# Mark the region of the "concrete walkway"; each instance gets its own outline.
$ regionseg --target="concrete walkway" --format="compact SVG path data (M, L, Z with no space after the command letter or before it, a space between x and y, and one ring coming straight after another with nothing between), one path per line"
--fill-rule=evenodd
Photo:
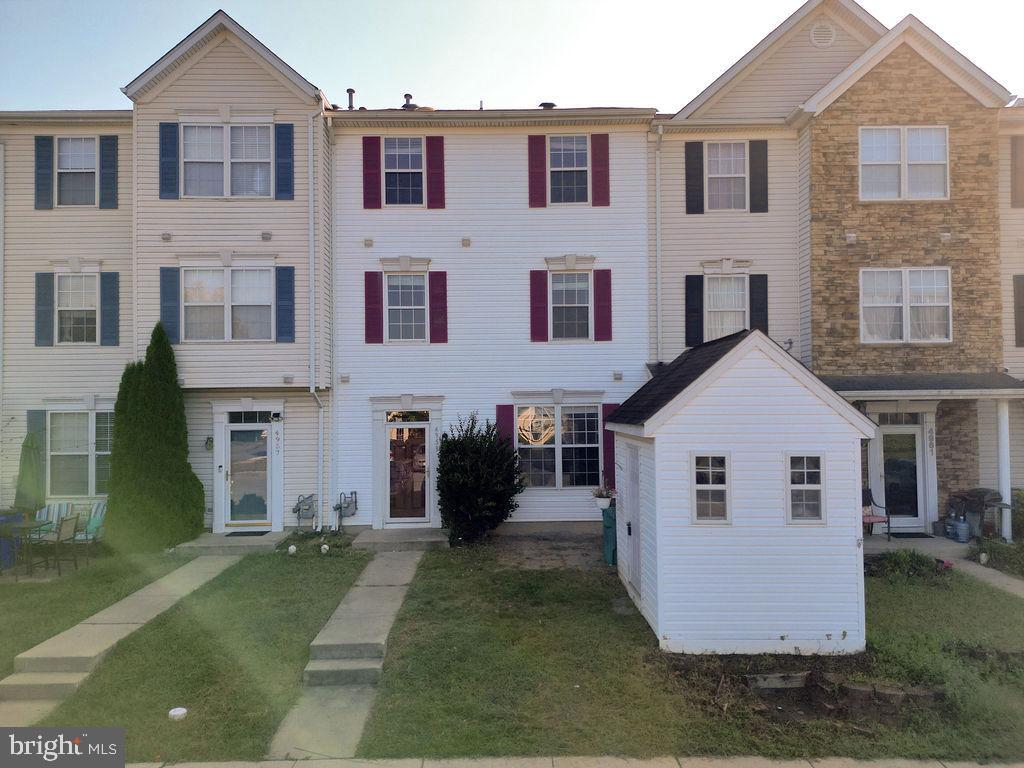
M459 759L394 759L388 760L334 759L283 761L199 763L178 763L175 768L304 768L414 768L993 768L1002 764L1009 768L1024 768L1024 763L999 764L995 763L980 764L970 762L902 759L862 760L843 758L776 760L759 757L737 757L715 758L693 757L667 757L644 759L594 756L590 757L522 757ZM161 768L161 763L128 764L128 768Z
M16 656L14 662L15 673L0 681L0 725L11 727L31 725L46 715L77 689L103 657L120 641L239 560L238 556L199 557L59 634Z
M311 644L309 662L304 672L305 687L297 703L281 724L271 744L269 758L346 758L354 755L376 696L376 687L381 675L388 636L422 556L421 550L378 553L348 591L327 623Z

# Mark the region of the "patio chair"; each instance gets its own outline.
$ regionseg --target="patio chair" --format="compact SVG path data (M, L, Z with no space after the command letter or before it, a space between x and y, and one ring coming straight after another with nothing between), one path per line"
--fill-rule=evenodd
M42 528L38 529L36 533L40 535L52 532L57 522L63 518L71 514L72 508L72 502L59 502L45 505L36 512L35 517L35 522L43 522L47 524Z
M82 546L86 564L88 566L90 550L95 548L102 537L104 532L104 523L107 506L107 501L96 501L92 505L89 515L82 529L77 531L75 535L75 542Z
M40 537L36 545L45 554L40 559L48 569L51 557L57 566L58 576L62 575L61 570L61 562L73 562L76 571L77 569L76 535L79 517L78 515L69 515L58 520L55 530Z
M876 523L885 523L887 527L887 540L891 540L891 518L888 513L886 507L879 504L873 499L872 491L867 487L862 490L862 520L865 537L873 535L873 528Z

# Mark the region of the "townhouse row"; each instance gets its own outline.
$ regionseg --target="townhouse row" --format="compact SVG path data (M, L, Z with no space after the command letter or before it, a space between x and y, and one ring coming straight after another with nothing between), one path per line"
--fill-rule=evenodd
M568 523L598 520L591 490L616 481L615 446L604 419L681 351L747 328L760 329L878 425L862 456L862 482L894 513L894 527L923 531L944 513L948 493L984 484L1002 489L1024 477L1024 106L913 16L888 30L851 0L810 0L677 114L628 108L480 110L340 108L226 14L219 11L124 88L131 111L0 112L2 311L0 394L0 506L12 504L22 441L33 430L45 446L48 498L86 500L105 495L114 400L124 364L141 356L157 320L172 338L186 396L191 462L206 488L207 523L214 531L279 529L299 522L292 509L298 497L316 494L318 525L439 526L431 472L440 434L473 411L497 423L519 450L528 484L513 520Z

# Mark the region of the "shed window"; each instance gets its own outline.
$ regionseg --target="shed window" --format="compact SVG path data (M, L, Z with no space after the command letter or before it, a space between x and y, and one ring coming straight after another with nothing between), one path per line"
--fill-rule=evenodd
M790 522L821 522L824 518L823 481L823 461L820 455L801 455L788 457L788 516Z
M694 455L692 464L694 488L694 519L698 522L729 522L729 512L728 457L723 455Z

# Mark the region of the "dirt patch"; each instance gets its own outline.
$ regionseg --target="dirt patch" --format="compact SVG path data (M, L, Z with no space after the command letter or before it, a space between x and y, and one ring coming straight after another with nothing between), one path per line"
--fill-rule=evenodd
M569 539L554 539L537 536L506 536L493 536L491 541L496 551L498 562L505 567L529 570L569 569L590 570L607 569L602 557L602 541L600 536L577 537Z

